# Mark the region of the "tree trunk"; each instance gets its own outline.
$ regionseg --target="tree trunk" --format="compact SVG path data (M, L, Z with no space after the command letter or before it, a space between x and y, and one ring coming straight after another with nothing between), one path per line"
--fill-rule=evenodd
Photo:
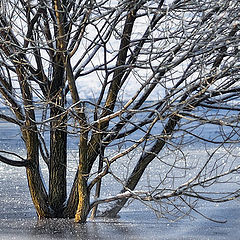
M78 203L77 210L75 216L75 222L79 223L83 223L86 222L86 219L90 210L90 195L87 186L87 180L86 176L83 175L79 169L78 184Z
M71 190L67 203L65 210L64 208L63 217L66 218L74 218L77 210L78 204L79 195L78 192L78 187L76 187L78 179L78 170L74 180L73 185L71 189Z
M28 166L26 170L29 189L32 199L34 205L38 216L40 218L46 218L51 217L51 214L48 203L48 198L47 193L40 174L39 165L39 154L38 150L39 146L38 140L37 133L36 129L30 129L32 128L28 129L22 129L23 135L25 141L27 152L27 158L29 162ZM25 125L29 126L30 121L28 120L27 120Z
M78 203L77 210L75 216L75 222L81 223L85 222L87 217L90 210L90 194L88 189L87 182L89 174L88 175L88 170L87 145L88 134L84 127L85 126L85 122L83 119L83 121L80 138L79 147L79 156L78 177L77 184L78 192Z
M51 209L53 209L55 213L55 217L62 217L64 205L65 200L66 202L67 193L66 186L67 184L66 179L67 151L66 153L67 138L66 131L61 129L53 129L51 132L51 138L50 147L51 151L50 156L50 167L49 172L50 170L49 179L49 201Z
M50 136L50 144L49 185L49 201L51 209L55 211L55 217L63 217L63 210L67 195L66 185L67 185L66 179L67 157L67 134L66 119L66 115L63 110L65 102L65 97L63 91L65 77L64 76L65 73L64 68L64 57L61 51L55 55L53 69L53 79L51 84L50 93L51 99L50 112L50 116L52 119L51 123Z
M36 166L31 166L26 169L27 176L29 189L33 203L35 207L39 219L52 217L50 209L49 210L48 199L47 194L40 175L39 172L39 168Z

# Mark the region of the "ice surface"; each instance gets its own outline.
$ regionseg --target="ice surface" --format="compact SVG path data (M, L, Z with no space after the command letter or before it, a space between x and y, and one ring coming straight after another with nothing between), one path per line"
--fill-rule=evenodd
M199 202L196 209L208 217L218 221L227 222L225 223L217 223L206 219L194 212L191 213L191 217L187 216L176 222L172 222L164 218L157 219L156 215L144 205L137 201L122 210L118 219L110 219L98 218L93 221L89 219L85 225L74 224L73 220L56 220L38 221L27 186L27 182L24 168L14 168L0 163L0 240L11 239L80 239L90 240L95 239L137 239L141 240L150 239L193 239L197 240L212 239L239 239L240 208L237 200L218 205L214 204ZM2 149L13 150L24 156L24 152L20 135L12 125L3 124L0 129L0 136ZM149 180L153 187L159 182L159 177L166 172L164 161L170 162L168 148L162 156L160 161L151 164L145 174L143 181ZM110 175L103 182L103 193L102 197L116 194L122 188L121 184L116 184ZM68 165L68 190L70 189L72 180L76 171L78 152L71 149L70 158ZM134 156L130 156L133 160L128 163L121 161L117 167L112 169L115 174L120 177L126 178L128 167L134 166ZM203 148L198 145L191 145L189 152L189 158L192 162L196 162L204 156ZM207 136L218 135L218 129L209 127L204 133ZM182 174L180 170L175 170L175 176L181 176ZM42 167L43 176L46 176L47 167ZM234 150L237 156L239 151L239 146L235 146ZM224 155L224 150L219 149L218 156ZM113 155L114 151L110 149L107 153L109 156ZM195 170L190 174L185 177L190 179ZM182 160L179 156L178 163L182 164ZM181 183L181 177L175 184ZM233 185L229 184L229 190ZM219 185L218 190L223 186ZM219 161L225 161L224 158Z
M222 204L200 203L197 209L207 216L219 221L228 221L225 223L216 223L208 220L193 212L190 217L185 217L177 222L170 222L166 219L162 218L158 219L153 212L135 200L128 208L124 208L120 214L120 218L116 219L112 219L98 218L93 221L89 219L85 225L76 224L71 220L58 220L56 219L43 221L39 221L36 216L27 187L27 182L24 177L25 171L21 168L12 168L0 163L0 240L15 239L44 239L48 240L53 239L102 239L106 240L115 239L137 239L141 240L150 239L202 239L214 239L239 239L240 210L238 201L234 201Z

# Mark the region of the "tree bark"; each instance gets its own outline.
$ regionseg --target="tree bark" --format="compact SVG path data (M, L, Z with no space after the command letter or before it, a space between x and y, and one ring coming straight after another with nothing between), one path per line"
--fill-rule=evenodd
M77 181L78 191L78 203L77 210L75 216L75 222L81 223L85 222L87 217L90 210L90 195L87 184L88 176L89 176L88 172L88 168L87 147L87 137L88 133L86 132L84 127L85 123L83 123L81 131L79 146L79 156L78 177Z
M34 129L26 129L28 130L23 130L23 134L26 146L27 152L27 158L29 162L28 166L26 169L28 183L29 189L32 199L34 205L38 216L40 218L47 218L51 216L51 214L48 203L48 198L47 193L40 174L39 165L39 154L38 150L39 146L38 140L37 133ZM27 125L29 125L29 121L27 121Z
M86 222L87 217L90 210L90 195L87 186L87 179L84 175L80 169L81 169L81 165L79 168L78 183L78 203L77 210L75 216L75 222L80 223L82 223Z
M54 119L51 121L50 140L50 156L49 183L49 200L50 206L55 212L55 217L62 217L64 205L67 195L67 191L66 186L67 184L66 179L67 157L67 138L66 117L64 113L61 108L64 104L64 98L62 90L62 87L64 80L63 62L60 60L56 63L55 70L55 78L53 79L52 90L53 102L56 104L51 104L50 117Z
M66 179L67 151L66 153L67 138L66 133L64 130L54 129L51 132L51 142L50 163L49 186L49 201L51 209L53 209L55 213L55 217L62 217L62 213L66 199L67 195L66 184L67 184Z
M26 168L26 171L29 189L32 199L34 205L38 216L40 218L46 218L51 217L51 212L49 208L48 201L48 196L40 173L39 164L39 143L38 139L36 126L31 120L27 118L25 127L23 129L22 127L22 132L26 147L27 151L27 159L29 162ZM33 119L35 119L34 115L32 115Z

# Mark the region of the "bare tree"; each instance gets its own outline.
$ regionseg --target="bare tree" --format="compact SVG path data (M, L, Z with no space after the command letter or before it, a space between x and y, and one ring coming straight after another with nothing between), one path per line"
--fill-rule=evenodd
M236 151L238 141L239 115L239 17L240 7L237 1L191 0L159 1L133 0L129 1L97 0L74 1L70 0L9 0L0 2L0 85L1 101L12 113L1 112L0 118L19 127L26 150L26 156L20 156L13 152L8 153L2 149L1 161L12 166L25 167L31 196L39 218L60 217L75 218L75 222L85 222L89 212L93 209L92 217L96 216L96 208L98 204L113 202L100 216L116 216L130 197L150 204L162 216L173 213L174 217L185 213L181 207L186 206L192 210L196 199L218 202L228 201L239 196L238 189L215 191L213 185L222 184L237 183L236 174L240 168ZM67 194L66 172L69 152L67 143L77 138L74 149L78 149L78 167L70 193ZM102 182L105 178L108 184L115 180L119 187L119 193L109 197L100 193ZM44 185L39 166L42 158L49 169L49 191ZM201 144L204 154L195 160L190 158L193 144ZM214 134L206 135L206 127L217 130Z

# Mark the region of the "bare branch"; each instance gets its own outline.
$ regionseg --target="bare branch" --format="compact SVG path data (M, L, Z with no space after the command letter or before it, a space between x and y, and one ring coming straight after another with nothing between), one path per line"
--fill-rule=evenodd
M12 153L8 153L10 154L18 157L22 159L23 160L22 161L18 161L12 160L3 156L0 155L0 161L6 164L17 167L28 167L29 165L29 161L27 160L25 160L21 158L21 157L16 154ZM0 152L7 153L4 151L0 151Z

